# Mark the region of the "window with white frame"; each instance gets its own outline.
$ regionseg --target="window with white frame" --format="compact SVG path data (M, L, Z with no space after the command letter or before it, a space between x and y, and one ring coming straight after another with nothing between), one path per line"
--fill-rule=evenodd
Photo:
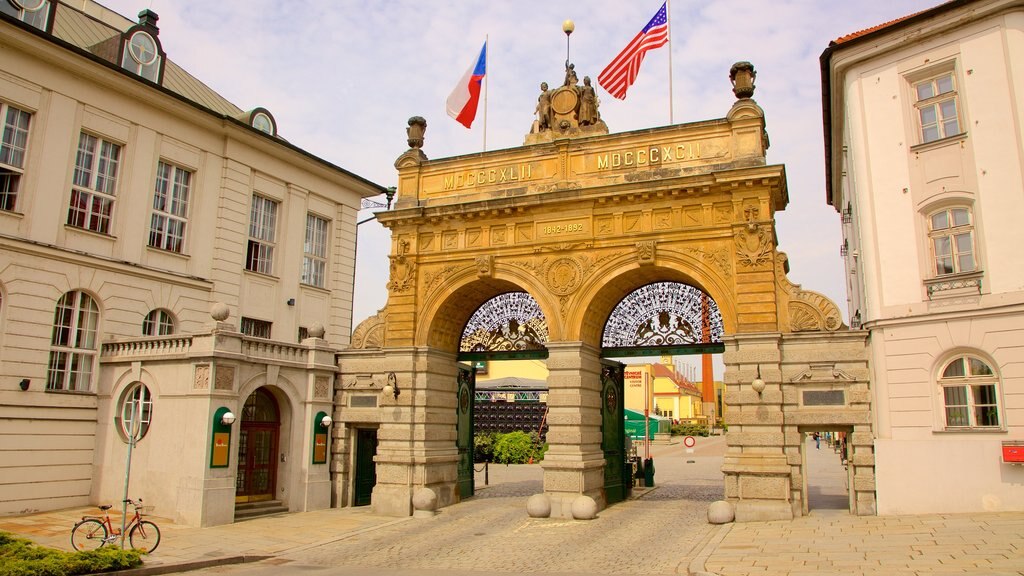
M100 233L109 234L111 219L115 198L121 146L84 132L81 133L77 152L67 224Z
M3 120L2 140L0 140L0 210L12 211L16 209L18 196L24 174L24 167L31 114L8 104L0 103L0 116Z
M304 248L304 256L301 283L322 288L326 285L325 275L327 258L327 239L328 221L311 214L307 214Z
M142 331L144 336L159 336L170 335L174 333L174 319L169 311L162 309L155 309L148 313L143 322Z
M47 28L51 13L51 4L50 0L4 0L0 2L0 11L24 22L40 30L47 31Z
M265 274L271 274L273 270L273 260L276 232L276 219L278 203L272 200L254 194L251 208L249 236L245 269Z
M59 301L56 308L52 334L46 390L87 391L91 389L91 379L96 353L99 310L94 300L86 292L72 291L65 294Z
M192 171L161 161L158 165L154 192L149 240L149 246L177 253L182 253L187 221L192 175Z
M916 97L916 107L920 124L921 136L921 142L925 143L960 134L959 106L955 75L951 69L940 74L913 84Z
M929 235L934 261L934 271L937 276L941 276L972 272L976 269L975 251L973 242L974 230L971 211L968 207L958 206L943 209L933 213L929 216Z
M127 70L154 82L159 81L161 61L159 47L155 38L146 31L138 30L125 39L123 48L122 67Z
M271 332L272 322L245 317L241 317L240 330L244 335L254 337L268 339L271 337Z
M939 380L944 406L945 424L947 428L991 428L1000 426L998 398L998 379L991 367L985 362L975 356L965 355L954 358L944 366Z
M152 394L146 385L140 382L136 382L129 386L122 395L118 404L119 408L115 417L115 423L119 433L124 441L133 438L137 441L145 436L152 422L153 406Z

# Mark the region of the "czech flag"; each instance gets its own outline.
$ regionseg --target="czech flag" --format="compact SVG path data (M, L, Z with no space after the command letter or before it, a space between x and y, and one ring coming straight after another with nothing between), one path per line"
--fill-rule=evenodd
M469 129L475 118L479 102L482 82L486 73L486 42L485 42L476 63L468 69L447 99L446 106L448 114Z

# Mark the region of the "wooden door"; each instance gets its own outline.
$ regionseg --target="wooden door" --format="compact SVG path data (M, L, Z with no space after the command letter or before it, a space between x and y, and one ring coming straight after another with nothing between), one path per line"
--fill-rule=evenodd
M243 408L240 429L238 472L236 479L236 502L247 502L273 500L276 490L277 455L279 439L280 419L277 402L269 392L261 388L256 390L247 400Z

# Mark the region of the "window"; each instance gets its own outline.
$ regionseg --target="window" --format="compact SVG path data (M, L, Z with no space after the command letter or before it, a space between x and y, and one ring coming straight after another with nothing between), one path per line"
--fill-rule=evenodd
M932 214L929 219L930 229L930 237L935 265L935 274L939 276L971 272L976 269L973 244L973 229L970 209L963 207L951 207Z
M160 56L156 40L149 33L142 31L137 31L125 40L121 67L153 82L159 82L160 66Z
M0 210L11 211L15 210L22 177L27 145L30 114L15 107L0 103L0 116L3 120L2 142L0 140Z
M115 420L116 427L123 440L127 441L131 438L138 440L144 437L148 431L152 418L152 395L146 386L140 382L136 382L128 387L121 398Z
M149 246L177 253L182 253L185 233L192 175L190 171L160 161L158 165L153 201L153 209L149 239Z
M76 159L70 205L67 224L99 233L108 234L116 189L118 168L121 146L83 132L80 137Z
M308 328L301 326L298 329L298 342L300 343L305 339L309 338Z
M88 391L91 386L91 378L96 350L97 332L99 317L98 307L90 296L81 291L73 291L65 294L57 304L53 328L47 378L47 390Z
M271 329L272 323L267 321L243 317L241 319L241 332L248 336L267 339L271 338Z
M174 321L173 317L167 310L161 309L155 309L148 314L143 322L142 331L144 336L160 336L169 335L174 333Z
M948 71L939 75L914 84L917 99L916 106L919 116L922 139L922 143L925 143L960 134L960 122L958 112L958 98L953 71Z
M997 379L993 371L984 361L972 356L961 356L952 360L944 367L939 382L943 394L946 428L999 427L1000 423L997 395Z
M253 196L253 201L251 209L250 230L247 250L246 269L265 274L272 274L276 222L277 202L258 196Z
M51 11L51 5L49 0L6 0L0 2L0 11L24 22L38 29L46 31Z
M307 217L304 247L304 256L301 283L323 288L325 286L325 276L327 249L327 235L328 221L308 213Z

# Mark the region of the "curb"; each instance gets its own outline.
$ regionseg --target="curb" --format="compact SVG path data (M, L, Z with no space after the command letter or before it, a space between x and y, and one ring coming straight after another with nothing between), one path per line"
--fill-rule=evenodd
M266 555L235 555L203 560L186 561L142 567L118 571L98 573L97 574L124 576L153 576L197 570L205 568L224 565L257 562L275 557Z
M705 566L708 559L726 537L731 529L732 523L721 525L711 532L699 545L700 550L687 567L687 573L691 576L716 576L715 573L705 571Z

